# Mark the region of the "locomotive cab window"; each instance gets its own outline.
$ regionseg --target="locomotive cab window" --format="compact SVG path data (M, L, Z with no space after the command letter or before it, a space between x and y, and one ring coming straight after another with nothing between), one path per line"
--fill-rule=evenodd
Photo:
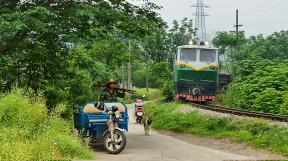
M188 49L188 48L186 49L184 48L180 50L180 60L183 61L196 61L197 57L197 50L195 49Z
M216 60L216 50L208 49L201 49L200 52L200 62L210 63L214 63Z

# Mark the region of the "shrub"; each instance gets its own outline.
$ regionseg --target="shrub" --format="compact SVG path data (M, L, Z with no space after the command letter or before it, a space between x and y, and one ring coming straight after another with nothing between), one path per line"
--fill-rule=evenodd
M15 90L10 93L3 95L0 99L0 160L18 160L25 161L36 160L60 160L83 159L88 159L93 158L91 152L87 147L83 146L78 138L71 133L71 125L59 116L60 112L66 110L64 105L58 106L59 109L55 111L53 115L48 115L47 108L45 105L45 101L39 95L32 99L25 95L23 91L19 90Z
M252 108L258 111L260 111L272 113L280 113L280 106L282 103L283 102L282 93L273 88L268 88L258 94L256 96L255 100L253 100L253 103Z
M174 84L173 81L167 81L164 85L162 89L162 94L164 97L164 99L166 102L170 102L175 100Z
M266 60L258 61L250 61L243 61L238 65L239 69L236 77L226 92L224 100L229 106L255 111L271 112L272 113L287 114L287 104L286 97L282 97L287 94L288 88L288 81L287 83L288 75L287 69L288 67L286 62L280 63ZM244 66L245 68L241 67Z

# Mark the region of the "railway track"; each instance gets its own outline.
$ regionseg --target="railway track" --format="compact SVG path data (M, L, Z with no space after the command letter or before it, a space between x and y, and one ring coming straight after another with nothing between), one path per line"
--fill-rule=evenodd
M250 111L238 109L226 107L224 106L215 105L211 105L205 106L207 105L202 105L194 103L192 103L193 106L199 108L213 111L230 114L242 116L255 117L259 118L263 118L280 121L283 122L288 122L288 115L282 115L269 113L259 112Z

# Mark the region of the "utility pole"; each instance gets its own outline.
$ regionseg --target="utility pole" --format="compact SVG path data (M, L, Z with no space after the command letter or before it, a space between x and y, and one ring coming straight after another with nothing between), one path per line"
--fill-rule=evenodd
M244 25L240 25L239 22L239 12L237 8L236 10L236 25L234 27L236 28L235 32L236 36L236 52L238 56L240 51L239 44L239 28L243 26Z
M127 89L132 89L132 85L131 72L131 63L129 59L128 66L128 76ZM131 55L131 43L129 39L128 44L129 55ZM128 95L128 103L131 103L131 96L129 92Z
M239 25L239 12L237 8L236 11L236 25L234 26L236 29L236 41L238 44L239 34L239 27L242 27L244 25Z
M230 31L231 33L235 33L236 43L233 49L232 47L230 50L231 63L233 64L234 60L234 56L236 53L239 57L240 48L239 47L239 32L241 32L240 29L240 27L244 26L241 24L239 24L239 11L240 10L236 9L236 24L234 25L235 29L235 31Z
M148 77L148 56L146 50L145 53L145 57L146 61L145 64L145 68L146 82L146 91L148 95L149 90Z
M129 62L128 65L128 89L132 89L132 85L131 74L131 62Z
M129 59L128 66L128 89L132 89L132 85L131 72L131 63ZM129 40L129 50L128 48L129 52L129 55L131 55L131 43Z
M125 88L125 72L124 65L122 62L121 69L121 77L122 81L121 79L122 84L122 88Z

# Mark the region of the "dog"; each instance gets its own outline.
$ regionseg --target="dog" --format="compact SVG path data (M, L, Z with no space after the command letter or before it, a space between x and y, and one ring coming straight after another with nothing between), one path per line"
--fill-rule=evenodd
M152 122L153 121L149 119L149 118L147 118L144 123L144 127L145 135L148 136L150 135L151 128Z

